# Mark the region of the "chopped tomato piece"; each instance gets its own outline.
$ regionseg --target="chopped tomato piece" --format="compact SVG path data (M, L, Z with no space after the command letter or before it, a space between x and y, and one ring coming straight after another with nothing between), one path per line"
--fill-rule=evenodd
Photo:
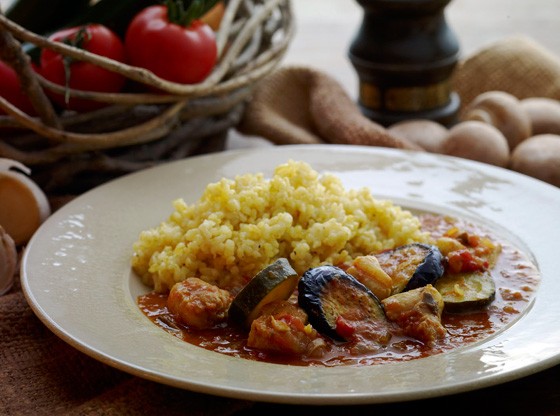
M336 332L344 338L348 338L355 332L355 328L345 319L341 316L338 316L336 320Z
M488 262L474 255L467 249L462 249L448 253L448 261L449 271L453 273L470 272L487 270L488 266Z

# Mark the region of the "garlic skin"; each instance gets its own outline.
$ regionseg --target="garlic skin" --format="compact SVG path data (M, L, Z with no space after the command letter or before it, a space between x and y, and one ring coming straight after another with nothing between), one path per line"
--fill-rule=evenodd
M42 223L51 213L51 207L45 194L39 186L29 177L30 169L21 163L14 160L0 158L0 202L0 224L7 234L11 236L17 247L27 243L33 234Z
M17 267L18 257L16 246L14 241L8 233L0 225L0 296L8 292L12 287Z

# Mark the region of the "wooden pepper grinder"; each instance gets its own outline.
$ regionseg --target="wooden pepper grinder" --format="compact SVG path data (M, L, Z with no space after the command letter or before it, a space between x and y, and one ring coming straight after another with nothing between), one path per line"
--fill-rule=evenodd
M454 125L461 102L458 96L450 87L450 78L458 60L459 46L457 38L446 22L443 10L451 0L356 0L364 10L362 23L349 49L349 57L358 74L359 82L359 105L363 113L369 118L385 126L407 119L418 118L429 119L447 126Z

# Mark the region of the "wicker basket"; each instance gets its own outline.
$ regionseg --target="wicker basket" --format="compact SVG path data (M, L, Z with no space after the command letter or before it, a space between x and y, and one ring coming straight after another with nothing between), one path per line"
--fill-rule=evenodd
M48 194L72 194L79 193L115 177L166 161L182 158L190 155L222 150L228 130L239 122L254 85L280 64L294 31L290 0L229 0L217 36L218 62L210 76L201 83L190 85L178 84L161 79L144 69L127 65L60 43L54 43L15 24L0 13L0 48L2 59L9 62L18 72L24 90L31 100L38 113L38 117L30 117L0 97L0 107L8 114L0 117L0 157L18 160L32 169L34 179ZM90 62L123 75L133 82L145 84L163 90L164 94L127 92L111 94L69 90L71 96L91 99L111 104L99 110L80 114L71 112L57 113L46 97L44 88L64 94L64 88L51 83L34 72L19 43L28 42L43 48L48 48L72 58Z

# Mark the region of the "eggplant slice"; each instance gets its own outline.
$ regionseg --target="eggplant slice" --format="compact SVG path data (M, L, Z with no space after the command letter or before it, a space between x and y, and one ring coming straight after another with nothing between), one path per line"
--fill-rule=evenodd
M445 305L444 307L446 312L463 312L484 307L492 302L495 298L496 291L494 279L488 271L482 272L463 273L453 274L448 274L441 278L434 286L441 293Z
M379 331L378 340L386 341L390 336L387 331L388 323L381 302L369 289L348 273L337 267L329 265L325 265L307 270L300 279L298 285L298 303L307 313L311 324L318 332L337 341L348 341L351 336L352 327L358 327L365 322L373 323L372 327Z
M402 245L391 250L387 250L375 255L384 271L393 279L393 287L392 294L396 294L402 292L422 287L428 284L433 284L444 275L444 259L442 254L436 246L419 243L413 243L406 245Z
M232 322L241 324L247 328L250 328L252 321L259 316L263 306L271 302L279 300L288 300L296 288L299 277L286 258L279 258L273 263L263 269L253 277L245 287L236 295L231 304L228 311L228 317Z

